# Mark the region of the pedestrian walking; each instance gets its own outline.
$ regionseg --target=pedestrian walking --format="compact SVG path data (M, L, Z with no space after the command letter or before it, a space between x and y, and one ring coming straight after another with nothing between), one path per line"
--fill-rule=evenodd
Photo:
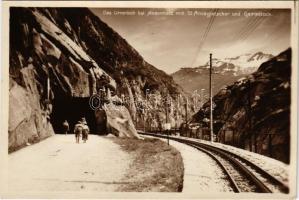
M81 121L78 121L74 128L74 132L76 140L76 143L79 143L80 142L80 138L82 134L83 130L83 125Z
M67 120L65 120L62 125L63 125L63 132L66 136L69 130L69 122L68 124Z
M84 142L85 144L87 139L88 141L89 128L86 121L83 121L82 125L83 125L82 135L82 139Z

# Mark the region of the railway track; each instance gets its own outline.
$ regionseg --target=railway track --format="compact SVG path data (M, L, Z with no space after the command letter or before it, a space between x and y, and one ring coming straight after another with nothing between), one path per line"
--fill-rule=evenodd
M268 193L288 193L290 189L286 185L264 170L250 161L242 157L231 152L214 146L183 138L169 136L169 139L177 141L193 147L207 154L217 162L227 176L232 188L236 193L245 192ZM139 132L139 134L157 137L164 138L168 138L168 136L158 134L154 134Z

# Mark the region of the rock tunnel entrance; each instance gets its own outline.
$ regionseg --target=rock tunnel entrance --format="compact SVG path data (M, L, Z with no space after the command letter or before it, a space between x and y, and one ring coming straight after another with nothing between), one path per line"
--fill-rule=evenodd
M51 122L53 127L56 134L60 134L63 133L63 129L62 125L65 119L68 121L70 128L70 133L73 133L74 125L84 116L90 129L90 133L93 134L106 135L106 116L105 111L95 111L90 107L89 102L89 97L84 98L76 97L55 97L53 101L53 109L51 115Z

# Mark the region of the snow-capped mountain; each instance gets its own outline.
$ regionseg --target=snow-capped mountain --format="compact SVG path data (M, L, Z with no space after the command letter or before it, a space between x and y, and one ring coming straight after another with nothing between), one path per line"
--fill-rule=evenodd
M254 72L262 63L267 61L273 57L273 55L260 52L256 52L258 53L249 53L234 57L230 58L219 59L217 58L213 59L213 65L215 72L224 73L230 71L236 72L233 74L235 75L248 74ZM209 60L204 66L200 66L199 68L209 68Z
M238 79L256 71L261 64L267 61L273 57L271 54L267 54L260 52L255 53L249 53L234 57L230 58L214 58L212 63L213 71L213 88L214 92L218 92L221 88L228 84L231 84ZM197 67L193 68L188 67L182 68L176 72L172 74L173 79L174 77L175 82L182 86L184 90L190 93L196 90L201 89L208 89L209 85L209 69L210 65L209 61L202 66Z

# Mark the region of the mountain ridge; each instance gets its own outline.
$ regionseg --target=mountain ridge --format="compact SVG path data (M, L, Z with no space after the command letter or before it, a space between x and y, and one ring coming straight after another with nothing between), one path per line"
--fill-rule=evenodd
M254 53L249 53L234 57L230 58L225 58L221 59L215 58L212 59L213 63L212 68L212 77L213 81L212 84L214 92L218 92L221 88L228 84L230 84L247 75L255 71L259 66L259 65L273 57L271 54L267 54L260 52ZM208 90L209 88L208 84L209 76L209 70L210 66L208 61L206 64L201 66L195 67L184 67L177 71L171 74L177 84L179 84L187 93L192 93L196 90L203 89Z

